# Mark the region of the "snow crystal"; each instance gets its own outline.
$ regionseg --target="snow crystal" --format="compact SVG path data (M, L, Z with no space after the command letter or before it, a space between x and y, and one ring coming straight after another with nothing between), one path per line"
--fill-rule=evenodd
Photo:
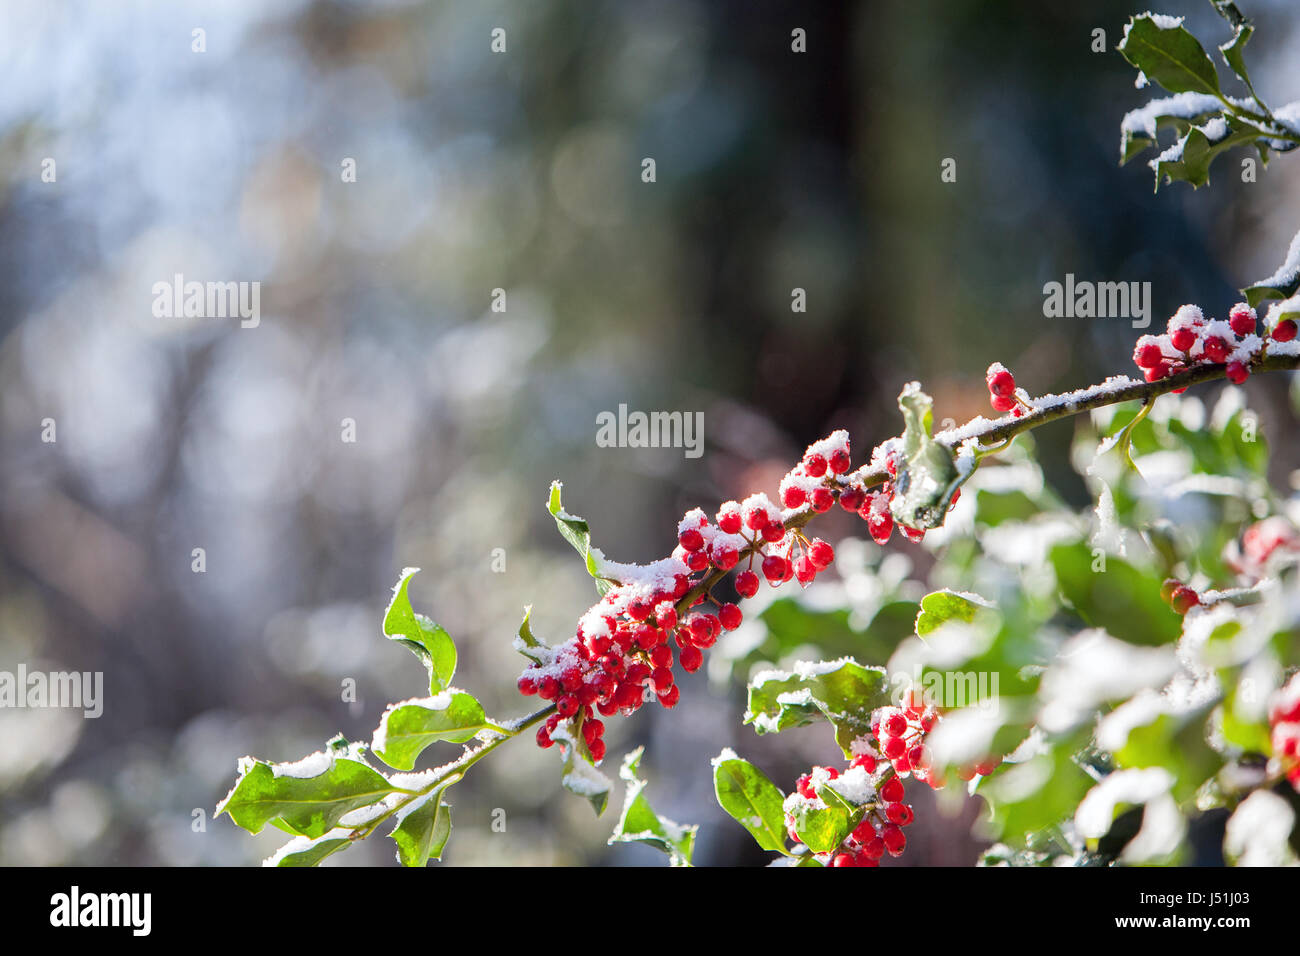
M715 769L721 764L726 762L741 759L731 747L725 747L717 756L712 759L711 763Z
M1172 775L1164 768L1154 768L1120 770L1109 774L1086 795L1080 803L1075 814L1075 822L1084 837L1099 838L1108 833L1113 823L1116 807L1120 804L1144 804L1169 791L1173 781Z
M1187 119L1220 109L1221 103L1214 95L1192 92L1185 92L1168 97L1153 100L1142 107L1126 114L1121 121L1121 131L1133 135L1140 134L1150 139L1156 139L1158 119L1161 115Z
M319 751L293 762L271 764L272 770L275 777L287 777L304 779L313 778L325 773L333 766L336 755L329 751Z
M1168 15L1152 13L1148 12L1146 15L1157 28L1161 30L1169 30L1176 29L1182 26L1185 18Z
M848 431L843 429L834 430L830 435L809 445L804 453L806 458L818 453L828 460L835 451L849 451L850 443L850 437Z
M679 537L685 531L693 529L698 530L703 526L708 524L708 520L702 509L697 507L685 513L677 528Z
M1284 262L1272 276L1256 281L1253 285L1274 288L1281 288L1295 282L1300 275L1300 231L1292 239ZM1300 103L1289 104L1290 108L1300 109ZM1278 110L1274 116L1280 116L1282 111Z
M1139 727L1146 726L1170 710L1167 701L1159 694L1148 689L1138 693L1101 719L1098 724L1096 738L1100 748L1113 753L1122 749L1125 745L1131 732Z

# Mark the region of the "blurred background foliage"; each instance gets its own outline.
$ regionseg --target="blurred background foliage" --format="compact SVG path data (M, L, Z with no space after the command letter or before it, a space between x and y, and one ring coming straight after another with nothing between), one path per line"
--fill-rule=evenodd
M291 760L338 732L366 738L386 703L419 693L423 671L379 634L380 613L402 566L423 566L412 600L458 638L464 684L499 716L519 712L510 639L528 602L537 634L560 641L592 599L589 581L542 508L552 476L612 558L641 561L667 554L682 510L774 486L806 442L847 426L860 453L899 429L894 398L906 380L924 380L942 420L986 412L983 369L1000 359L1035 393L1064 389L1128 369L1134 332L1123 319L1044 319L1042 284L1076 277L1153 283L1155 322L1190 300L1222 315L1240 286L1274 269L1300 221L1300 166L1282 156L1249 185L1224 161L1211 191L1153 190L1148 169L1117 166L1120 115L1146 100L1114 49L1130 3L923 2L358 2L303 0L110 4L61 1L0 6L0 422L0 666L105 672L105 716L85 721L65 710L0 711L0 863L247 864L271 853L279 835L249 838L224 820L193 829L231 785L239 755ZM960 569L977 545L937 534L929 546L841 544L840 580L771 604L687 685L675 713L652 709L611 728L612 757L645 742L649 796L666 816L701 824L697 863L760 861L763 857L714 804L707 758L734 744L783 783L836 750L824 727L759 740L738 722L749 665L817 653L883 664L907 634L931 566ZM449 864L656 862L652 849L603 846L613 822L559 791L556 757L520 743L457 786ZM618 407L704 411L706 454L595 447L595 416ZM179 273L190 279L262 282L262 323L153 317L152 286ZM1283 0L1253 0L1252 77L1278 103L1300 96L1295 10ZM971 863L978 855L973 800L915 832L904 863ZM1071 464L1072 427L1060 424L1037 435L1052 504L1081 506L1088 492ZM1246 387L1266 435L1288 419L1283 376L1259 376ZM1206 3L1174 0L1157 6L1216 39L1223 28ZM990 529L1030 501L1024 490L978 492ZM1285 489L1300 451L1277 443L1269 477ZM337 861L393 864L391 846L376 840ZM507 30L507 53L489 52L492 28ZM793 28L807 30L807 54L789 52ZM656 159L657 183L641 182L640 158ZM807 312L790 311L791 288L807 290ZM946 157L957 159L957 183L939 181ZM341 419L356 420L357 442L340 441ZM57 160L57 182L40 181L43 158ZM45 417L57 421L57 443L39 440ZM343 679L356 680L359 701L340 701ZM492 289L506 289L507 311L490 311ZM1090 52L1094 28L1106 30L1106 54ZM357 182L341 182L343 159L356 159ZM490 830L495 807L507 810L506 833ZM837 517L826 537L861 533ZM206 30L206 53L191 52L194 28ZM197 547L206 549L206 573L190 570Z

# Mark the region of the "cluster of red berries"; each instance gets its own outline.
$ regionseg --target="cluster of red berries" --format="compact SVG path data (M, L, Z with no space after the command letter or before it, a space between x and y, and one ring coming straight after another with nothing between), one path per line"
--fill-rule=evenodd
M1160 592L1162 599L1172 607L1174 611L1180 615L1186 615L1192 608L1201 604L1201 598L1200 594L1177 579L1170 578L1163 581Z
M528 648L535 661L518 679L519 692L556 702L556 710L538 730L537 741L544 748L571 738L555 733L563 720L579 726L591 756L598 762L604 755L603 722L595 715L630 714L652 699L671 709L681 697L673 671L676 663L689 674L702 667L704 653L723 633L740 627L744 616L737 604L714 597L712 591L697 587L710 574L735 570L747 555L749 563L735 575L734 587L741 599L755 596L761 583L756 569L774 588L794 577L805 587L835 560L834 547L820 538L807 539L792 520L806 511L824 512L846 496L865 498L860 482L855 486L843 479L850 467L849 436L841 430L810 446L798 464L782 481L780 491L785 511L761 493L722 504L712 521L697 507L686 514L677 527L678 544L670 557L646 566L605 563L601 576L618 583L580 619L574 638L555 648ZM708 600L715 611L691 610Z
M1296 790L1300 793L1300 674L1297 674L1275 695L1270 708L1271 741L1274 757L1279 762L1281 771Z
M1236 572L1256 578L1262 578L1275 571L1279 565L1300 560L1300 532L1286 517L1275 515L1256 522L1246 529L1241 538L1240 544L1234 541L1225 547L1225 560Z
M1243 384L1249 376L1251 362L1264 343L1256 333L1258 322L1257 313L1245 303L1238 303L1230 309L1228 321L1207 320L1200 309L1193 305L1184 305L1169 319L1165 334L1145 335L1138 339L1133 356L1136 365L1143 370L1147 382L1157 381L1198 365L1211 364L1225 365L1227 378L1235 384ZM1277 323L1270 334L1275 341L1283 342L1295 338L1296 323L1289 319Z
M785 804L787 831L796 847L802 844L795 826L796 814L804 804L820 809L826 805L819 794L834 780L836 793L866 811L860 821L837 848L818 856L825 864L834 867L876 867L887 852L892 857L902 856L908 840L902 830L915 820L913 808L903 803L904 787L901 779L890 771L888 762L880 760L876 755L865 753L855 756L843 774L832 767L815 767L797 780L795 792L788 797Z
M902 706L880 708L873 714L872 733L878 742L880 755L891 764L895 772L900 775L910 774L934 787L943 785L931 766L928 749L924 741L939 719L939 711L933 706L925 703L921 694L909 693Z
M995 362L989 366L986 372L986 383L988 387L992 407L999 412L1012 412L1015 417L1020 417L1026 412L1026 403L1018 395L1014 375L1000 363Z

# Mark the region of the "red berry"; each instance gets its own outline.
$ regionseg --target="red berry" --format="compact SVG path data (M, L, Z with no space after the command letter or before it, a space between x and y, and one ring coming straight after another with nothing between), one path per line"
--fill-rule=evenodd
M990 400L992 407L997 411L1002 412L1006 412L1010 411L1018 406L1013 396L1009 396L991 395Z
M841 492L839 499L840 504L843 509L850 512L856 512L862 505L866 497L865 491L855 488L848 488Z
M796 486L791 486L786 488L782 494L782 500L785 507L793 509L798 507L804 503L805 497L805 493L803 489Z
M696 647L692 645L687 645L680 650L679 658L682 668L688 673L693 673L699 669L703 662L703 656L701 651Z
M745 524L751 531L760 531L769 523L770 519L769 515L765 507L755 506L751 506L744 512L744 518Z
M1164 359L1162 351L1158 345L1151 343L1136 347L1134 355L1135 364L1140 368L1147 369L1158 367Z
M1161 361L1158 365L1145 369L1144 374L1144 379L1150 383L1164 378L1168 376L1170 371L1170 364L1166 361Z
M686 563L689 569L693 572L697 572L705 570L709 564L709 560L706 554L702 551L689 552L686 558Z
M920 543L924 538L926 532L922 529L911 528L906 526L901 526L904 534L910 541Z
M1297 322L1293 319L1285 319L1277 323L1271 333L1271 337L1278 342L1287 342L1296 338L1297 332Z
M895 737L887 737L882 743L882 752L892 760L896 760L902 757L906 749L906 745L902 739Z
M896 777L891 777L881 785L879 792L881 799L887 803L891 804L900 802L903 798L904 794L904 787L900 780Z
M642 689L637 683L625 682L619 685L615 695L616 703L620 709L633 710L640 706L644 695Z
M881 834L881 839L890 855L896 857L901 855L906 846L906 837L900 828L890 823L883 828Z
M782 557L778 555L767 555L763 560L761 567L764 577L774 586L782 582L788 569L788 562Z
M1234 332L1241 337L1255 332L1257 323L1257 317L1246 303L1238 303L1231 308L1229 315L1229 322Z
M606 752L606 745L604 741L598 738L589 743L588 748L593 760L598 763L602 760Z
M894 824L902 825L907 816L905 807L900 803L888 803L885 808L885 814L887 819Z
M554 743L545 725L538 728L536 735L536 739L539 746L545 749L551 747Z
M728 571L735 567L739 559L739 552L734 546L726 543L715 543L710 550L710 557L713 564L721 570Z
M660 694L665 693L668 689L674 685L674 678L671 670L667 667L659 666L654 668L651 677L651 683L655 691Z
M1170 332L1170 339L1171 343L1176 350L1183 352L1190 350L1195 343L1196 339L1196 334L1189 327L1180 327Z
M638 624L634 631L636 645L643 650L648 650L660 642L662 632L653 626L647 623Z
M863 843L863 853L868 859L875 860L882 858L886 850L885 844L881 837L877 836L869 839Z
M874 757L868 754L862 754L854 757L851 766L856 767L860 767L868 773L872 773L875 769L876 765L876 761Z
M829 469L832 473L837 475L842 474L848 471L851 464L851 459L847 450L843 449L836 449L830 456L828 460L828 465Z
M1230 351L1224 339L1218 336L1210 336L1204 341L1203 346L1204 354L1207 359L1213 363L1220 364L1225 362Z
M887 543L892 533L893 527L893 518L889 512L873 512L867 518L868 530L874 541L881 546Z
M548 675L542 678L538 685L538 694L542 699L549 700L553 700L560 694L561 686L558 680L552 676Z
M577 712L579 705L579 700L574 694L566 694L557 700L557 713L563 718L567 718L573 716Z
M696 529L691 528L683 531L679 534L679 542L683 548L690 552L698 551L704 546L704 540L702 534Z
M604 723L598 719L592 718L587 718L582 725L582 733L585 741L590 745L592 741L601 737L604 731Z
M652 672L652 667L643 661L638 660L631 663L627 668L625 678L625 683L633 685L642 685L649 678Z
M806 586L813 581L816 576L817 570L807 555L802 555L794 561L794 572L801 585Z
M625 673L625 667L623 659L616 655L608 654L601 658L599 662L602 668L611 676L616 679L621 679Z
M786 531L783 523L779 521L769 523L761 530L761 536L763 540L769 543L778 543L785 537Z
M883 724L885 732L888 736L901 737L906 733L908 726L906 718L902 714L895 713L889 715Z
M745 598L751 598L757 593L760 583L757 575L752 570L746 570L737 575L734 583L735 588L739 595Z
M651 662L657 667L664 667L671 668L673 661L673 657L671 649L667 644L660 644L653 648L650 654Z
M517 682L517 687L520 693L526 696L531 696L537 694L538 688L536 681L530 677L521 675Z
M814 478L819 478L825 475L828 465L826 458L818 453L814 453L805 457L802 463L805 473Z
M1227 367L1226 376L1233 384L1240 385L1246 381L1250 374L1248 369L1242 362L1232 362Z
M834 494L830 489L823 487L817 487L813 492L811 502L813 511L817 513L824 513L834 506Z
M1004 398L1009 397L1014 393L1016 387L1013 375L1007 369L1004 368L989 372L986 379L991 395Z
M738 533L742 526L742 517L738 506L733 505L719 510L716 517L718 526L724 533L733 534Z
M1200 596L1192 589L1184 585L1174 590L1171 599L1171 603L1175 611L1180 614L1186 614L1191 608L1200 604Z
M811 782L811 777L807 773L799 777L796 782L796 789L799 794L807 799L816 799L816 794Z
M848 853L840 852L833 857L831 863L831 867L852 867L858 865L853 857Z
M677 625L677 614L673 605L665 603L660 605L657 609L655 615L656 622L661 629L665 631L670 631Z
M678 703L680 696L680 689L674 684L658 695L659 702L666 708L670 709Z
M852 832L853 839L859 843L864 845L876 837L874 826L870 819L863 819Z
M734 630L739 627L743 620L743 614L740 608L733 603L725 603L719 607L719 611L718 615L722 628L729 631Z

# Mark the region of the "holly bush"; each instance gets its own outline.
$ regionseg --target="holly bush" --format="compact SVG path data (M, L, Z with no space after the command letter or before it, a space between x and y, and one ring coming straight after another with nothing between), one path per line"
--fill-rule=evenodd
M1191 861L1191 834L1213 824L1226 863L1294 863L1300 853L1300 498L1268 482L1268 442L1238 387L1252 375L1300 369L1300 240L1274 275L1250 284L1220 320L1190 303L1133 346L1138 379L1121 374L1066 394L1033 395L998 362L986 374L993 417L935 431L933 401L917 382L898 397L903 428L854 465L849 434L840 430L810 445L776 490L688 511L677 525L672 553L647 565L614 562L595 545L589 523L566 510L559 482L551 485L545 506L591 576L598 597L566 640L552 645L532 632L526 608L514 642L525 663L516 687L540 706L520 718L490 718L473 694L455 686L457 647L451 635L412 607L407 591L414 569L403 571L383 620L383 634L415 655L428 671L429 696L391 703L369 741L332 740L316 754L285 764L246 757L219 811L252 833L271 823L291 837L267 864L314 865L384 828L408 867L440 858L453 829L449 793L480 761L519 736L557 753L564 786L604 813L614 784L606 772L605 720L679 702L676 671L698 671L707 652L748 691L742 721L760 736L811 725L825 727L843 753L842 766L817 766L793 781L777 781L729 747L711 765L717 802L776 862L800 866L873 866L904 853L916 817L908 789L964 790L984 803L981 831L994 843L981 860L988 865L1178 864ZM1253 146L1263 161L1300 143L1297 104L1270 110L1251 84L1242 52L1254 28L1233 3L1213 2L1232 32L1219 51L1246 95L1225 94L1214 62L1179 19L1149 13L1132 18L1119 49L1141 76L1171 93L1129 113L1121 123L1121 160L1127 163L1172 127L1176 140L1149 163L1160 182L1206 183L1215 156L1235 146ZM623 804L609 843L640 842L659 848L673 865L690 865L697 829L658 815L647 796L639 749L622 758ZM1071 460L1093 501L1078 511L1045 482L1030 432L1075 422ZM812 533L822 515L836 508L861 517L866 535L835 546ZM900 536L923 544L931 559L923 572L890 560L889 543ZM839 585L814 581L838 561ZM461 751L445 763L432 756L450 747ZM1204 388L1225 378L1230 384L1211 397Z

